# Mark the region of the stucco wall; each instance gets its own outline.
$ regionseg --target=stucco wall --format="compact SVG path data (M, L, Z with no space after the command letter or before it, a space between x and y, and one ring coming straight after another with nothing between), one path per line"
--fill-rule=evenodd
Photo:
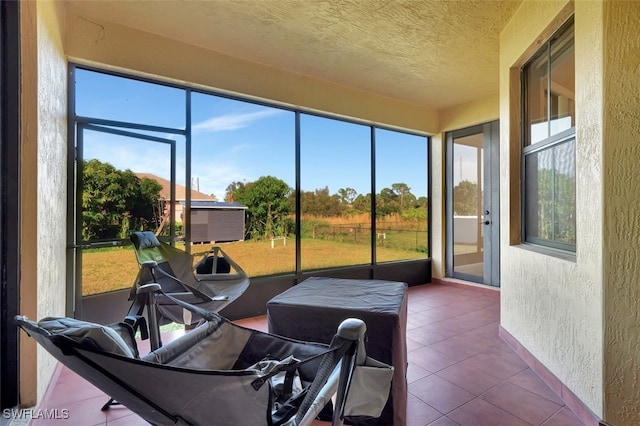
M604 160L605 214L604 218L605 350L605 417L606 422L616 425L639 425L640 421L640 259L637 252L640 245L640 150L640 54L640 2L606 1L604 7L605 25L604 50L604 91L605 95L604 114Z
M21 74L21 108L20 185L20 211L21 218L20 241L20 300L19 313L30 318L37 318L37 277L38 257L33 255L37 250L37 104L37 22L35 2L22 2L20 6ZM37 385L38 381L37 344L24 333L19 333L20 355L20 403L26 406L34 406L37 402Z
M354 118L433 134L437 129L437 111L375 95L365 92L250 62L113 23L89 17L67 16L68 28L65 43L65 51L69 57L79 63L88 64L164 79L195 87L223 90L227 92L249 96L312 110L332 113L340 116Z
M37 98L24 101L37 103L37 167L35 171L37 186L37 224L22 224L37 232L37 250L27 256L37 256L37 319L47 316L65 316L66 277L65 270L66 248L66 226L67 126L67 68L62 45L63 23L64 18L60 6L54 2L40 1L37 4ZM42 397L56 364L55 360L39 347L38 354L38 400Z
M497 93L495 96L488 97L439 111L439 132L446 132L489 122L499 119L499 97Z
M529 249L519 244L520 236L520 173L518 167L520 160L518 69L559 26L571 12L574 4L564 1L524 1L501 35L500 68L501 168L501 229L501 246L501 325L554 374L598 416L603 416L603 312L602 251L603 237L602 132L602 2L575 2L576 142L577 193L576 198L577 250L575 259L566 259L547 253Z

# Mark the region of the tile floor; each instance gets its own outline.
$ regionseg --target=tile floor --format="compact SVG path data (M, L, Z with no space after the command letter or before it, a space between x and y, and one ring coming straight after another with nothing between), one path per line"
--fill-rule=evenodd
M408 356L408 426L450 426L460 425L479 426L522 425L569 426L582 424L564 404L512 350L497 336L500 312L498 291L476 287L444 284L429 284L409 288L407 336ZM148 424L124 407L115 405L103 413L100 408L108 399L102 392L63 366L55 383L51 384L40 408L68 410L68 420L36 420L31 423L35 426L71 424L76 425L138 426ZM237 321L242 325L266 331L266 316ZM163 336L164 342L174 337L174 336Z

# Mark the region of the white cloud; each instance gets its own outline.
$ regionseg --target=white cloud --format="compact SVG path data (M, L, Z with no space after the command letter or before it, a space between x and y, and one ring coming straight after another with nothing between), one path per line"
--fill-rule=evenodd
M222 164L213 168L205 169L200 169L194 170L192 174L194 178L194 188L197 182L199 183L200 191L209 194L213 194L221 201L224 199L226 188L231 182L238 181L242 182L247 181L247 177L236 166L229 164Z
M247 161L249 155L256 150L251 136L234 136L232 144L226 137L219 140L204 135L197 139L192 140L192 165L191 172L194 187L199 186L201 192L214 195L222 200L227 186L232 182L237 181L245 182L254 180L265 173L255 169L254 161ZM128 169L137 172L151 173L166 179L170 179L170 148L168 144L157 143L134 138L129 138L101 132L86 132L84 140L84 159L96 158L121 170ZM271 117L284 112L277 109L263 109L225 114L194 124L193 132L209 133L245 128L257 121ZM177 155L176 162L176 182L185 186L185 139L175 135L162 135L161 137L176 140Z
M267 110L263 110L245 113L233 113L217 116L201 122L197 123L192 126L192 131L198 131L213 132L229 130L234 130L247 127L253 122L262 119L279 114L283 111L276 109L269 109Z
M120 170L128 169L136 173L151 173L166 179L170 178L171 153L169 145L151 142L133 138L123 138L119 136L98 132L92 132L85 135L83 154L84 160L96 159L109 164ZM184 162L183 157L176 160L176 179L178 183L184 184Z

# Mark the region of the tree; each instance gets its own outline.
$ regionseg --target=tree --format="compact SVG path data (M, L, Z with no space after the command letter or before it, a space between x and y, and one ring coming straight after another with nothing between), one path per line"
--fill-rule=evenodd
M225 195L224 200L228 202L232 202L237 201L241 194L246 188L246 183L235 181L228 185L225 191Z
M528 223L531 232L539 238L564 242L572 244L576 243L575 208L576 204L575 177L570 174L561 173L556 170L545 168L538 171L536 182L536 189L532 194L536 195L533 199L537 204L537 220L533 223Z
M346 188L342 188L338 190L338 194L342 203L351 205L358 195L357 191L352 188L348 187Z
M119 170L110 164L101 162L96 159L83 161L83 190L82 199L83 219L82 230L84 239L126 238L130 229L143 229L153 222L160 222L157 208L160 195L161 185L151 179L146 178L140 179L130 170Z
M341 204L340 197L336 194L331 195L327 186L313 191L305 191L301 192L301 204L302 214L307 214L325 217L338 216L345 210L345 206Z
M394 194L397 196L401 210L405 208L409 204L413 204L416 197L410 192L410 188L407 184L403 183L394 183L391 188Z
M288 234L286 217L292 212L289 196L292 190L283 180L270 176L264 176L253 182L239 185L234 193L234 200L247 206L247 239L269 238L275 236Z
M388 188L383 188L380 193L376 198L376 213L377 217L385 216L394 213L400 213L401 210L399 196L392 189Z
M476 183L464 180L453 188L453 196L454 202L453 209L455 215L468 216L473 216L478 214L478 188Z
M371 194L369 193L367 194L359 194L352 203L353 208L361 212L366 212L371 213Z
M141 223L135 225L134 229L143 229L149 226L145 226L152 221L156 221L164 215L166 200L160 199L160 193L162 186L155 180L146 177L139 179L136 177L139 181L139 193L137 201L132 204L131 216Z

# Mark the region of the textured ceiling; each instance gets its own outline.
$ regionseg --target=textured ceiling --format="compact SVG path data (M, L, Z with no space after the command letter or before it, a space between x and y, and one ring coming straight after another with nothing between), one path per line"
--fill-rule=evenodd
M69 1L67 7L69 12L111 21L272 67L310 76L416 104L441 109L497 93L499 76L498 63L499 34L521 1L467 0L448 1L444 0L293 0L113 1Z

